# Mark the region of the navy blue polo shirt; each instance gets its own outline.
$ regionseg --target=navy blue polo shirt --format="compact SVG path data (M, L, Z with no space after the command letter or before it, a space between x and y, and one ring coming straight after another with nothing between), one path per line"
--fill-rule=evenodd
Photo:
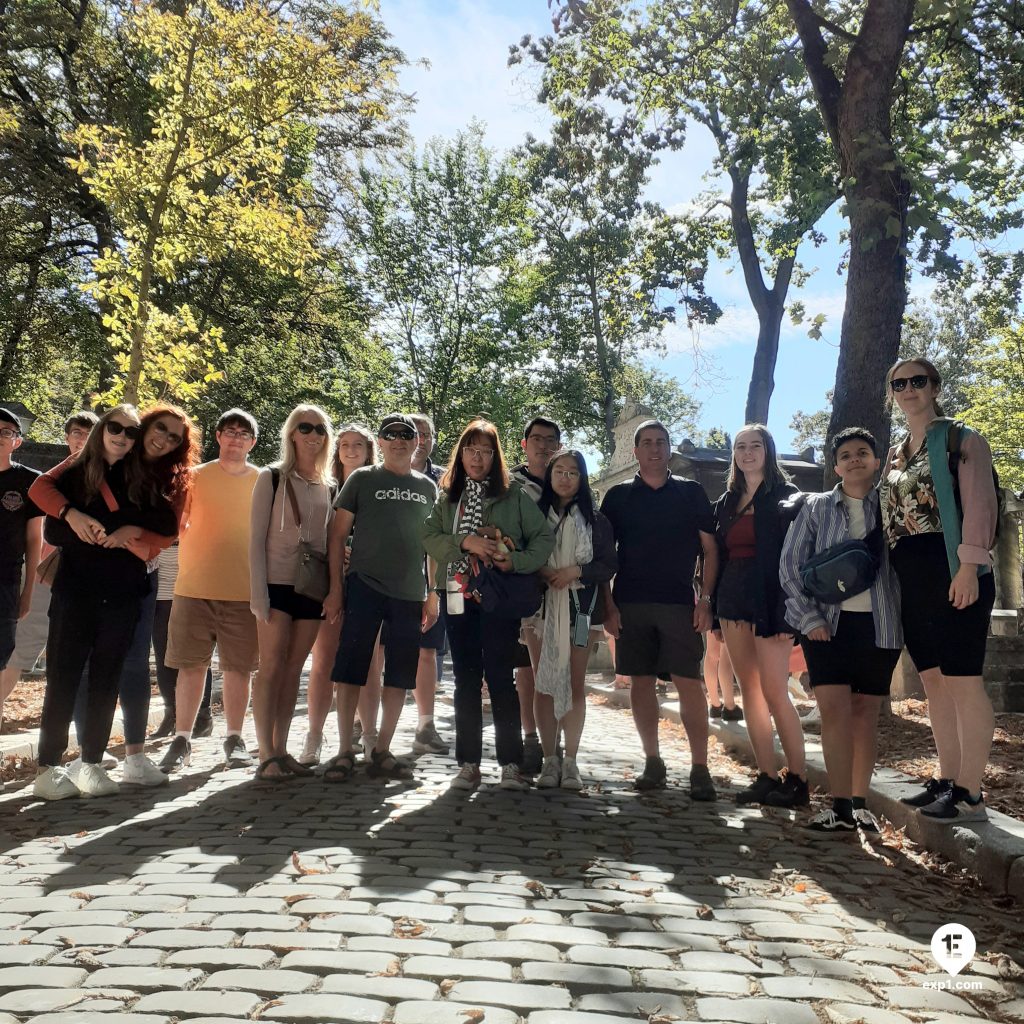
M600 509L612 525L617 546L618 566L613 593L617 606L625 603L694 604L693 580L697 560L703 550L699 532L714 534L715 526L713 510L701 484L671 474L662 487L655 489L646 484L638 473L631 482L615 485L607 493Z

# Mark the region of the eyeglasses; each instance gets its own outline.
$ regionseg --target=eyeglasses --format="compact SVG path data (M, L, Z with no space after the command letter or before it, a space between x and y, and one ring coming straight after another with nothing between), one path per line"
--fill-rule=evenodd
M254 439L255 435L249 430L230 428L226 428L219 432L222 437L231 440L249 441Z
M105 430L112 435L117 436L124 433L127 438L134 441L138 439L141 433L141 428L136 425L126 425L112 420L105 423Z
M479 457L486 460L494 457L495 451L494 449L475 446L466 446L467 447L463 450L472 456Z
M893 378L890 382L891 389L895 393L901 393L906 389L908 382L914 390L922 390L929 384L930 380L929 376L921 374L908 377Z
M303 435L308 435L315 432L319 437L325 437L327 433L327 428L321 423L314 424L307 422L300 422L295 426L299 433Z
M22 433L18 430L13 428L0 428L0 438L9 439L20 437Z
M183 435L171 431L163 421L158 420L153 423L154 430L165 435L167 443L176 447L180 445L183 441Z
M70 438L81 439L87 439L90 433L90 429L82 428L75 428L70 430L66 436Z
M400 430L386 430L379 435L382 440L392 442L397 440L410 441L415 440L417 436L415 432L408 429Z
M553 477L560 477L569 480L577 480L582 476L578 470L571 470L555 469L551 472Z

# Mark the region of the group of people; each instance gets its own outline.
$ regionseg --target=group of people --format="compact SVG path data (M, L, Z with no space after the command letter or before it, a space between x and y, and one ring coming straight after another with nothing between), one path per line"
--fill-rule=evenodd
M216 424L217 459L198 466L197 432L185 410L164 403L140 413L127 404L67 421L68 459L42 476L12 461L22 437L18 417L0 408L0 665L5 696L18 670L40 654L36 610L48 611L45 695L34 793L44 799L112 794L119 788L104 766L116 703L121 700L126 754L121 785L155 786L190 762L193 737L210 734L210 664L216 647L223 676L224 758L229 765L254 764L241 734L252 693L256 780L279 785L313 773L322 756L324 724L336 694L340 746L319 771L327 782L345 782L357 769L360 744L367 776L408 780L415 768L391 746L410 689L418 711L414 752L447 753L433 719L441 652L450 648L454 674L456 789L471 791L482 783L484 685L490 702L501 788L583 788L578 759L586 716L584 680L593 637L602 629L614 642L616 672L630 680L632 714L646 761L633 785L643 792L667 785L659 746L659 677L674 685L691 753L689 795L700 802L718 798L707 764L709 716L746 722L759 774L736 798L740 804L799 808L809 804L802 726L787 689L792 648L801 644L820 713L832 804L808 822L819 831L878 830L865 802L875 761L878 714L904 642L926 686L940 773L909 801L940 822L984 819L981 781L995 725L981 670L994 591L990 555L998 520L989 447L977 433L942 415L939 373L924 359L894 365L885 386L907 420L908 433L884 458L868 430L853 426L833 438L830 456L840 483L826 494L801 495L787 478L767 428L748 424L736 435L725 493L713 506L699 483L671 475L669 430L654 419L634 433L635 478L609 488L598 508L582 453L564 448L558 423L536 416L523 429L523 463L509 469L496 426L482 418L466 424L444 470L430 462L436 435L429 416L392 413L372 432L358 423L334 428L322 408L301 404L285 419L277 461L259 470L249 460L259 428L248 412L231 409ZM859 585L832 600L808 588L807 566L851 553L869 566ZM170 739L159 765L145 755L153 647L165 717L151 738ZM311 655L305 740L299 757L288 751L301 674ZM71 722L76 722L81 757L63 766ZM786 768L779 772L772 731L780 739ZM739 683L742 711L731 693L733 672Z

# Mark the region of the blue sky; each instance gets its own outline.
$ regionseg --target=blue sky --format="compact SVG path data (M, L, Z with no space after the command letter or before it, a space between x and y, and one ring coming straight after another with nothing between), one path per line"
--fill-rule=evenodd
M526 34L539 35L551 30L547 0L381 0L381 16L410 61L427 60L431 67L412 66L402 73L402 89L415 94L418 104L408 120L418 145L435 135L451 136L475 118L486 123L488 144L500 150L516 146L527 132L546 134L547 114L534 100L534 72L528 67L507 68L508 48ZM694 338L684 324L666 334L669 352L657 365L675 376L702 404L701 427L722 426L734 432L741 424L753 355L757 324L737 263L715 264L708 279L709 291L726 313L718 325L700 330L699 347L715 364L715 380L695 380ZM788 424L795 409L811 412L824 406L824 394L834 383L845 281L836 271L843 254L837 241L842 220L833 213L821 226L831 241L818 250L807 244L800 254L805 267L818 269L801 291L792 290L790 299L801 298L811 315L821 312L827 316L822 340L811 341L803 328L784 325L769 425L783 449L789 447L791 435ZM700 179L711 163L711 147L702 128L695 126L683 151L669 155L655 171L647 195L667 208L688 202L707 185Z

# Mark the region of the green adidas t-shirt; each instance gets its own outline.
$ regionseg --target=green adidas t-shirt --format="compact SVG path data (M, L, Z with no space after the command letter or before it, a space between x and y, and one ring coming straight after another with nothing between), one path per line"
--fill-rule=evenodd
M437 488L430 478L414 470L402 477L381 466L368 466L354 471L347 479L335 503L335 507L347 510L355 516L349 572L357 573L368 585L387 596L402 600L423 601L426 595L424 552L421 536L422 524L432 509L437 495Z

